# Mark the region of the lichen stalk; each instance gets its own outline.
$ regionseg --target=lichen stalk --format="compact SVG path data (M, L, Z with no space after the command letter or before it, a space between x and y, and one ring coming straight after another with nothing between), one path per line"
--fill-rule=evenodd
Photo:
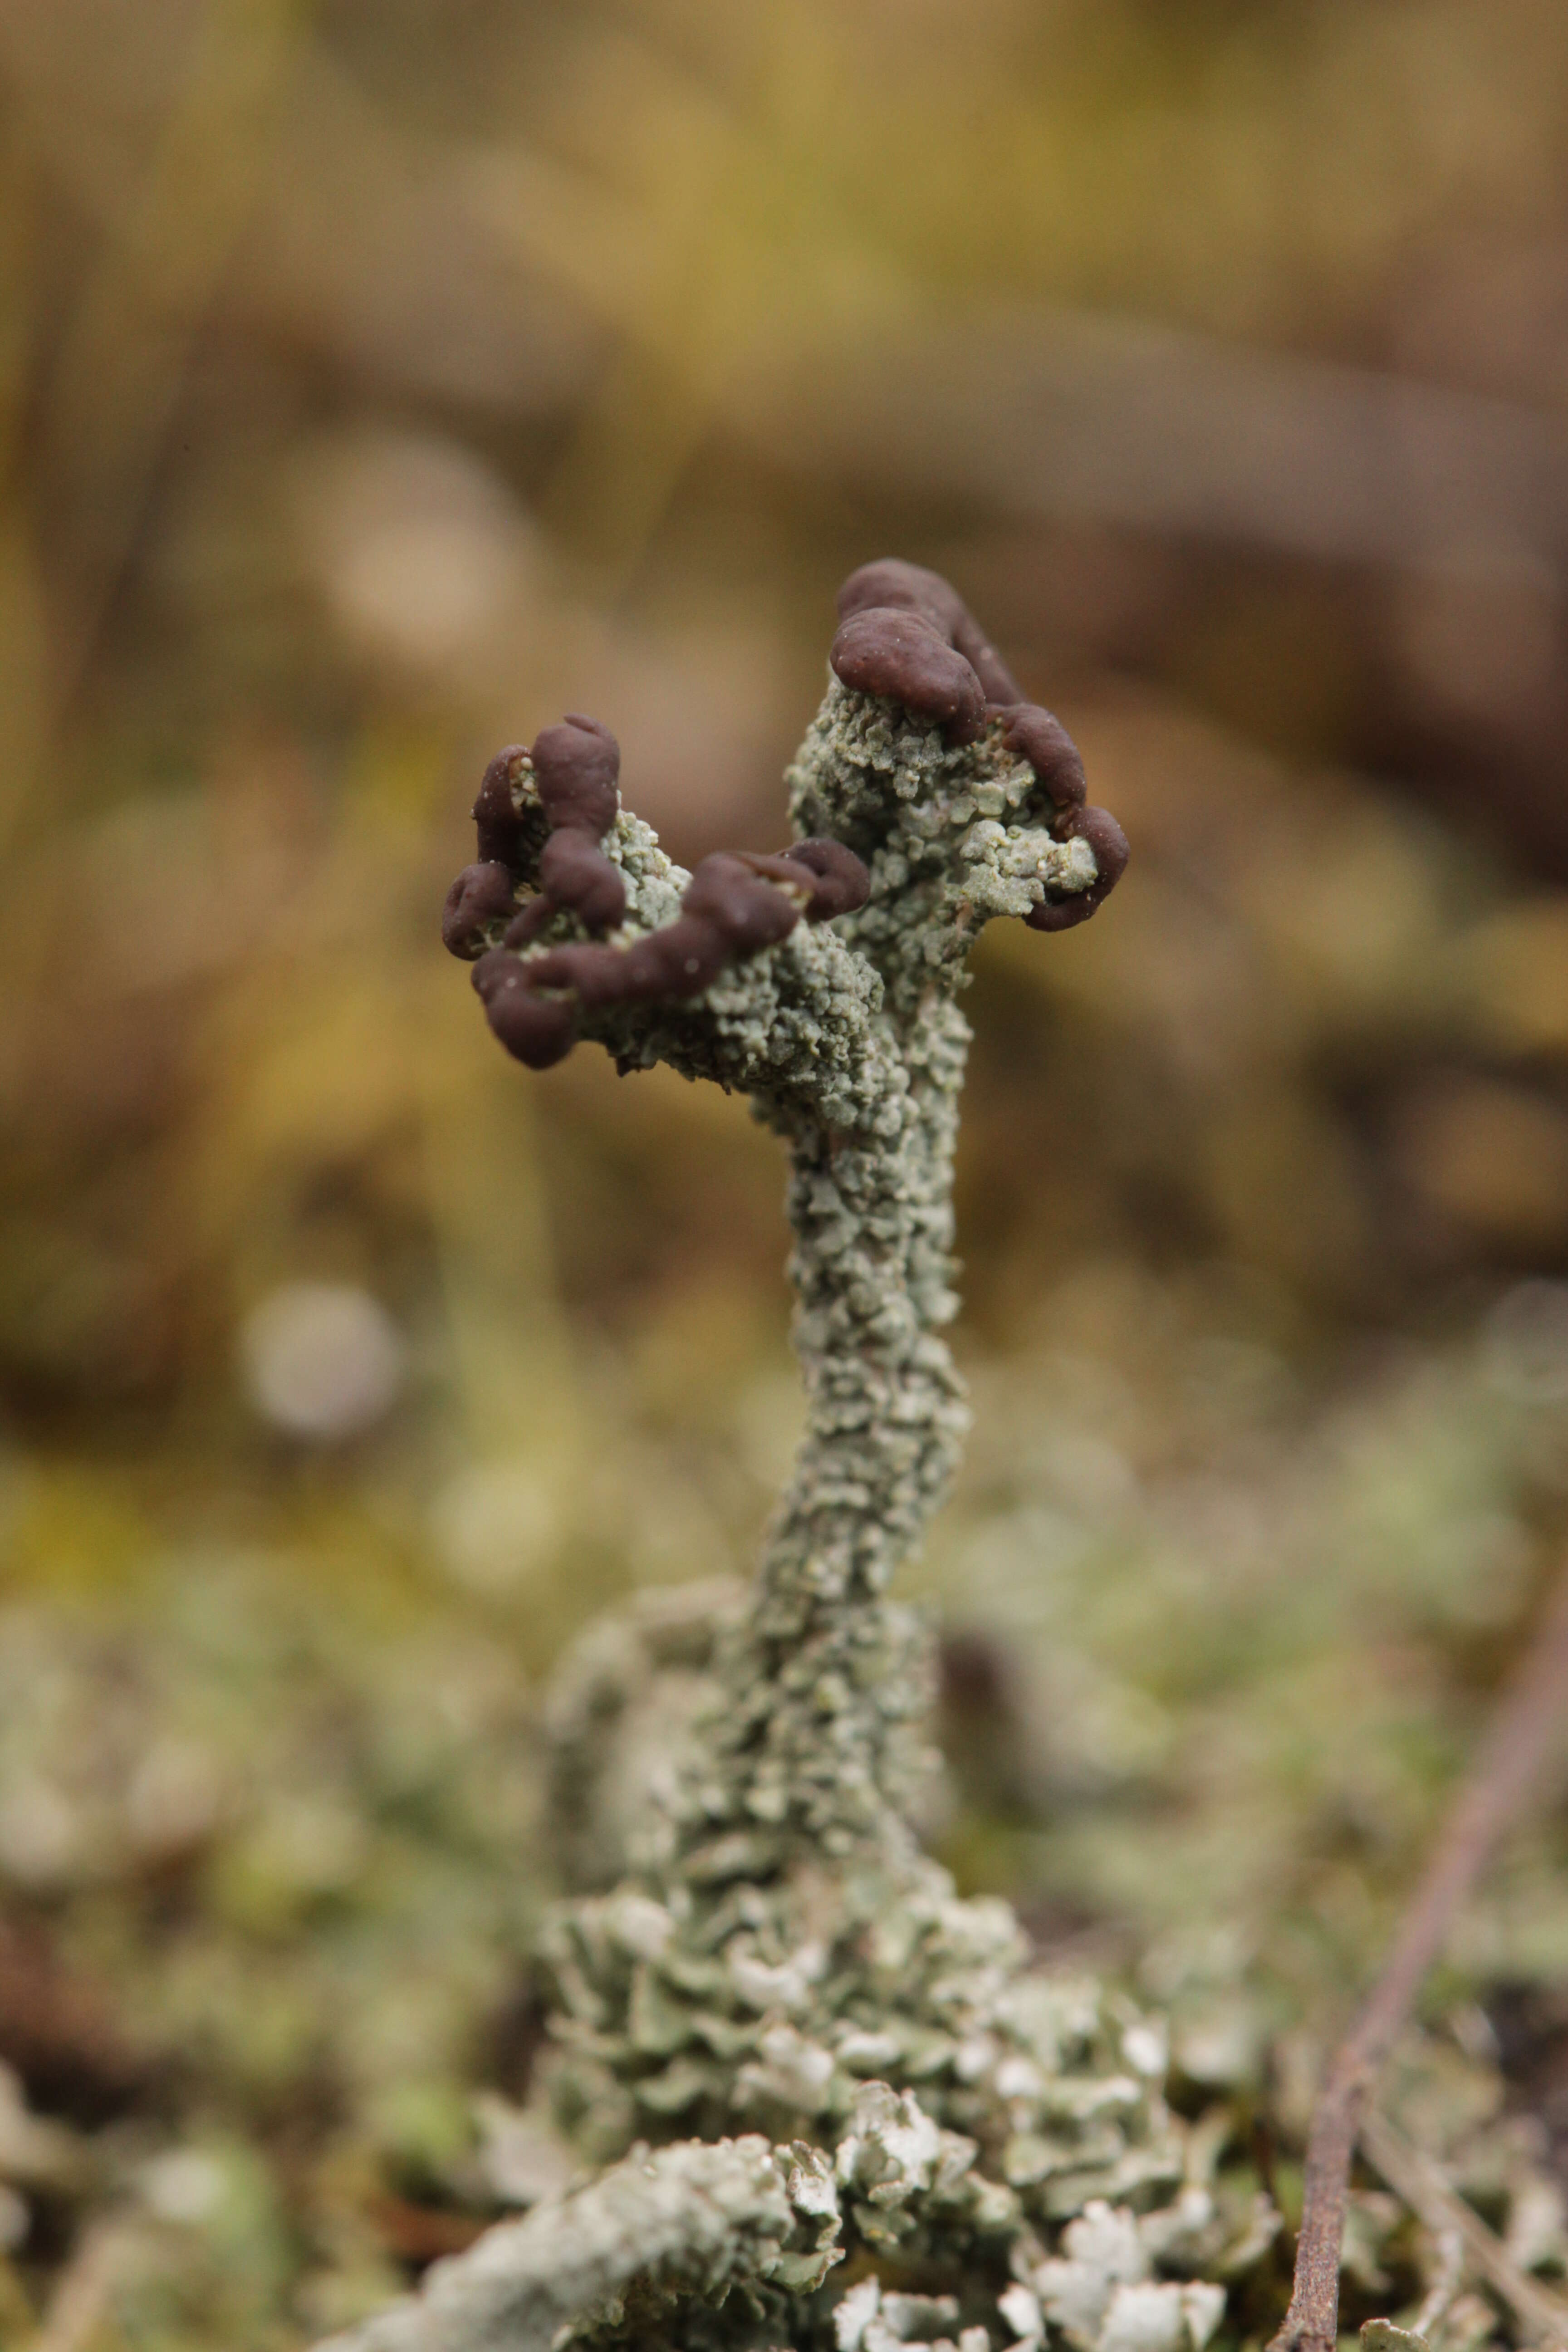
M539 2106L578 2162L615 2168L442 2271L426 2296L343 2342L362 2351L531 2343L517 2315L539 2310L563 2344L775 2345L900 2352L904 2336L983 2352L1001 2328L1028 2352L1059 2317L1078 2352L1131 2352L1121 2320L1138 2313L1138 2352L1200 2352L1224 2296L1192 2278L1273 2220L1221 2210L1162 2099L1163 2040L1117 1998L1030 1972L1026 1938L1005 1904L960 1900L915 1831L928 1643L888 1586L920 1541L954 1467L967 1416L942 1330L952 1315L952 1160L969 1032L956 1001L973 940L993 916L1064 929L1099 907L1127 858L1119 826L1085 803L1082 764L1058 722L1028 704L945 582L887 562L847 583L827 695L788 778L798 841L783 860L735 855L684 874L612 795L619 755L605 730L574 719L491 763L476 810L482 863L458 878L445 920L503 1044L538 1067L594 1039L627 1072L660 1062L740 1092L789 1146L796 1344L807 1389L807 1426L747 1611L719 1643L712 1706L666 1805L643 1812L620 1884L560 1905L543 1938L555 2037ZM582 2249L581 2282L539 2297L553 2228ZM721 2172L742 2185L716 2235L704 2203ZM843 2295L828 2273L849 2254L858 2282Z
M727 1664L710 1757L685 1824L688 1841L739 1820L774 1832L780 1855L801 1844L843 1853L856 1841L880 1843L890 1859L909 1844L911 1777L920 1768L909 1733L926 1695L910 1620L885 1597L894 1573L919 1545L956 1465L966 1421L963 1387L941 1330L952 1318L952 1166L970 1030L954 1001L972 912L952 885L952 816L985 753L944 748L934 732L865 721L862 699L836 686L792 775L792 814L852 841L872 877L866 908L837 926L845 948L864 957L877 978L867 1009L861 1067L874 1082L853 1125L831 1121L816 1103L762 1098L762 1110L789 1140L795 1338L807 1395L806 1432L764 1549L749 1622Z
M862 2029L892 2012L931 2050L955 2028L930 2008L963 1953L973 1991L1019 1970L1025 1948L1005 1913L954 1904L950 1882L921 1852L915 1823L930 1668L926 1636L887 1588L921 1540L955 1465L967 1416L942 1328L952 1317L952 1161L969 1030L956 1002L973 939L993 915L1026 916L1047 893L1091 887L1098 868L1087 844L1056 837L1049 794L996 714L957 744L919 713L834 680L788 780L796 826L847 845L868 871L864 905L824 932L800 931L731 976L654 1039L616 1012L599 1031L626 1066L651 1054L746 1088L759 1115L789 1142L795 1332L809 1402L805 1436L769 1536L751 1605L719 1661L719 1695L668 1819L649 1823L635 1911L623 1893L567 1907L548 1939L562 2009L555 2093L563 2120L611 2156L635 2134L723 2130L739 2116L803 2133L850 2110L867 2067L903 2080L895 2045ZM985 2102L957 2102L973 2122Z

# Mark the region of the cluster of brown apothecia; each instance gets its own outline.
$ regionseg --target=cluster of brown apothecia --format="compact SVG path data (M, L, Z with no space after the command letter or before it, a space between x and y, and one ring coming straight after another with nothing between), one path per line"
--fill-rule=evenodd
M519 954L556 914L572 913L592 935L614 929L626 914L625 881L600 845L617 814L618 746L599 723L573 715L541 732L529 752L514 746L500 754L488 770L474 810L482 859L457 877L443 913L443 939L454 954L476 959L474 982L497 1036L517 1058L538 1069L562 1059L576 1040L579 1013L621 1004L695 998L729 965L746 960L786 937L801 916L818 922L863 905L868 886L866 867L848 848L833 840L800 841L781 856L721 852L701 860L683 894L681 915L622 949L592 941L554 946L524 961ZM538 893L514 913L516 874L523 860L524 829L512 786L530 767L549 831L538 859ZM511 917L499 947L485 947L488 928L506 915Z
M1090 918L1118 880L1129 859L1126 837L1109 811L1087 805L1083 765L1072 740L1051 713L1025 700L1016 680L952 588L941 575L894 558L864 565L847 579L837 598L841 623L829 659L840 682L938 722L950 744L977 740L990 722L1002 719L1004 744L1029 763L1058 813L1057 838L1084 838L1095 855L1099 878L1087 891L1047 897L1024 919L1032 929L1051 931L1068 929Z
M475 962L474 982L496 1035L517 1058L539 1069L561 1060L575 1042L583 1011L699 996L727 969L783 940L801 918L822 922L862 906L869 887L866 866L847 845L830 838L798 841L780 856L721 852L701 861L683 894L679 917L621 949L603 941L626 916L625 881L602 845L618 814L619 746L600 722L574 714L541 732L531 748L508 747L489 764L474 809L479 857L454 881L443 916L443 940L453 953ZM1099 877L1087 891L1047 896L1025 919L1036 929L1066 929L1093 915L1127 864L1126 836L1108 812L1085 805L1084 769L1071 740L1050 713L1024 700L1010 673L947 582L921 568L890 559L862 567L844 585L830 663L840 682L938 726L950 745L973 741L999 719L1005 748L1028 762L1055 808L1058 838L1082 837L1094 852ZM516 893L537 836L537 817L521 803L518 787L531 772L547 832L536 858L537 891L519 908ZM522 958L553 917L573 915L590 937ZM506 924L499 946L488 944L499 921Z

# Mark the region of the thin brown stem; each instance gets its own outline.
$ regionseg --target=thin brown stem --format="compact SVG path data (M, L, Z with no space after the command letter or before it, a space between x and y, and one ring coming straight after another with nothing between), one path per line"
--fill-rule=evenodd
M1391 1955L1358 2020L1330 2066L1314 2116L1307 2153L1304 2202L1290 2305L1268 2352L1335 2352L1340 2266L1351 2161L1370 2093L1426 1974L1505 1830L1517 1816L1568 1727L1568 1569L1563 1566L1540 1633L1505 1691L1488 1738L1462 1788L1405 1913Z

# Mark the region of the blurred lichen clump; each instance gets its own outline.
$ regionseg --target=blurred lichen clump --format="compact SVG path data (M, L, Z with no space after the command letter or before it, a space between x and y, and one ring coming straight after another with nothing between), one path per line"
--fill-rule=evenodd
M582 1855L551 1837L592 1819L601 1878L619 1869L605 1823L636 1814L679 1746L703 1686L717 1587L692 1590L687 1610L655 1593L583 1645L545 1717L520 1665L516 1622L340 1544L146 1547L144 1580L112 1602L14 1598L0 1617L1 2159L10 2310L89 2289L110 2344L297 2343L376 2308L433 2259L563 2186L562 2148L523 2114L542 2025L530 1956L558 1865L580 1883ZM1513 1293L1474 1347L1417 1355L1313 1419L1283 1392L1281 1366L1258 1340L1223 1339L1163 1286L1124 1299L1145 1340L1143 1362L1125 1370L1055 1349L979 1374L974 1454L921 1580L948 1613L942 1727L952 1771L930 1827L963 1885L1013 1894L1059 1969L1123 1971L1135 1999L1168 2020L1173 2085L1268 2319L1268 2236L1245 2238L1247 2204L1268 2189L1288 2214L1322 2042L1387 1934L1518 1622L1568 1470L1568 1391L1561 1292ZM1549 2281L1563 2265L1563 2205L1542 2195L1568 2156L1561 1988L1568 1964L1562 1813L1520 1841L1462 1937L1386 2091L1386 2110ZM1352 2316L1418 2301L1426 2283L1399 2202L1366 2182L1356 2191L1346 2297ZM1455 2322L1484 2341L1497 2315L1472 2299ZM608 1738L613 1778L584 1778ZM1065 1348L1078 1307L1053 1297Z
M891 543L947 569L1068 720L1138 850L1117 911L1040 961L996 937L981 954L959 1199L982 1447L926 1572L948 1617L946 1853L967 1885L1009 1891L1056 1944L1110 1953L1234 2034L1227 2081L1257 2082L1273 2036L1363 1965L1563 1525L1568 1189L1568 844L1561 790L1567 25L1533 5L1036 5L531 6L15 0L0 16L0 1375L6 1708L0 1734L0 2046L32 2105L0 2104L4 2335L83 2272L135 2343L287 2342L370 2304L495 2203L468 2094L522 2089L538 1850L532 1690L574 1629L630 1588L726 1573L746 1556L794 1434L773 1156L732 1105L579 1055L525 1096L489 1049L430 933L484 753L573 705L602 709L637 756L638 803L681 856L778 826L774 778L816 688L828 588ZM1512 1865L1460 1953L1451 2017L1480 1992L1534 2114L1564 2128L1551 1842ZM1212 1986L1249 1970L1247 2033Z

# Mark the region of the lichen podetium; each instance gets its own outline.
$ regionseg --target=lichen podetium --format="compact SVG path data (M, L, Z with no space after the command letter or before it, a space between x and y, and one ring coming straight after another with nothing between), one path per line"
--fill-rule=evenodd
M1085 803L1081 765L1058 723L1027 703L950 588L932 574L889 562L847 583L827 695L789 774L795 859L719 858L686 877L614 797L615 744L595 722L573 719L491 764L478 807L482 860L455 884L446 923L502 1040L526 1062L554 1061L580 1037L605 1045L624 1071L659 1062L742 1092L789 1148L796 1338L809 1402L806 1432L747 1608L720 1648L717 1703L696 1733L675 1800L647 1821L623 1883L560 1906L545 1940L554 2038L541 2099L580 2165L601 2168L433 2272L422 2291L339 2341L359 2352L468 2352L468 2347L784 2345L885 2352L907 2342L1036 2346L1053 2326L1086 2352L1198 2352L1225 2305L1215 2276L1278 2227L1266 2199L1238 2208L1213 2179L1215 2149L1167 2111L1161 2032L1116 1995L1032 1969L1019 1925L1001 1902L961 1900L914 1829L928 1685L925 1639L888 1588L926 1528L953 1468L966 1417L949 1349L952 1156L969 1031L956 1001L972 941L994 916L1058 930L1098 908L1126 860L1120 828Z

